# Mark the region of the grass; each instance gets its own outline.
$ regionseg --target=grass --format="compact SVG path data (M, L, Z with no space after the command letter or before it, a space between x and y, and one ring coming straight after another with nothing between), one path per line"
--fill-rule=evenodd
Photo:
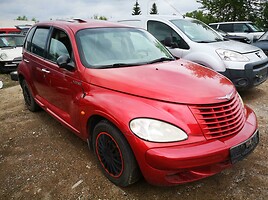
M3 87L2 89L14 86L19 85L19 82L17 81L12 81L9 74L1 74L0 72L0 81L4 82L3 83Z

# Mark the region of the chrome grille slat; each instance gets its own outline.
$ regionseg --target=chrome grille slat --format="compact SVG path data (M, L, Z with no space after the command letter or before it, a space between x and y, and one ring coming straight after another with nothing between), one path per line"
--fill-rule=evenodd
M230 135L237 134L243 127L245 120L244 108L242 106L237 93L236 93L233 98L225 102L214 104L198 105L194 105L190 106L191 109L201 128L204 134L207 139L211 139L225 137Z

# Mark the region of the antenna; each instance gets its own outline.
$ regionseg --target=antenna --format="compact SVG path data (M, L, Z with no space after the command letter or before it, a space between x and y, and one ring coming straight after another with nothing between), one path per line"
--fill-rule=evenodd
M179 14L184 17L185 16L181 14L180 11L177 10L172 4L167 1L169 0L165 0L166 3L170 6Z

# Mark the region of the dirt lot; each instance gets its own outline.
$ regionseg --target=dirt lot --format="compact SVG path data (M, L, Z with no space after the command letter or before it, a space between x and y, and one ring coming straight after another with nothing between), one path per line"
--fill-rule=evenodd
M117 187L108 181L97 167L97 163L92 152L88 150L87 145L80 139L43 111L36 113L32 113L27 110L24 104L20 86L6 87L0 90L0 176L0 199L144 199L148 200L153 199L165 199L204 200L215 199L244 200L248 199L253 200L264 200L268 199L268 155L266 151L268 150L268 82L252 90L242 93L242 97L246 104L250 105L255 111L258 117L261 140L259 145L252 154L242 161L238 163L232 168L228 169L217 175L193 183L171 187L157 187L150 185L143 180L127 188L121 188ZM5 86L15 85L9 83L7 76L0 75L0 80L4 81Z

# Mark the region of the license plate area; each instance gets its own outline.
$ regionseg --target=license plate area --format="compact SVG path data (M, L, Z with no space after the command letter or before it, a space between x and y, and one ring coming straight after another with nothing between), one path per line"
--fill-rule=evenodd
M231 163L233 164L243 159L253 151L258 144L259 142L259 131L256 131L251 137L242 143L238 145L231 148L230 147L230 151Z

